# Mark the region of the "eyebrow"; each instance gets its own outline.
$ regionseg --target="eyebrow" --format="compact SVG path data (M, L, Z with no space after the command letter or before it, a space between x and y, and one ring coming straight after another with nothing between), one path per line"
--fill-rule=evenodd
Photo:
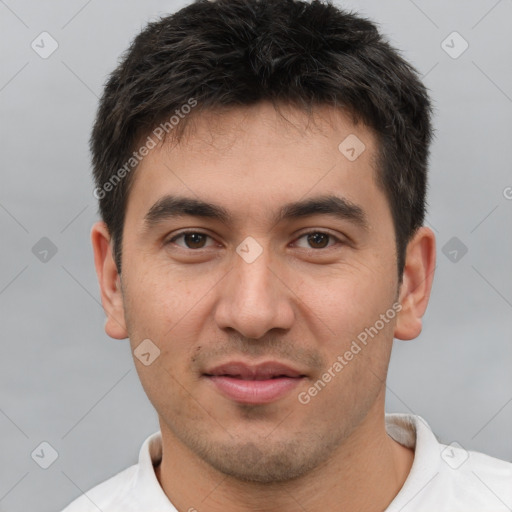
M343 220L349 221L365 230L369 229L368 219L363 209L347 199L333 195L323 195L316 197L286 204L282 206L274 217L274 225L286 220L296 219L316 215L331 215ZM149 230L159 224L171 218L187 216L212 219L219 221L227 225L233 224L233 217L223 206L193 198L181 196L165 195L153 204L144 217L144 224L145 230Z

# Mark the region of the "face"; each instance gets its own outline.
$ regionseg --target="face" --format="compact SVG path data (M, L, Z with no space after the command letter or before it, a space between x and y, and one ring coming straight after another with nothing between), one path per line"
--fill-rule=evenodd
M393 222L387 200L375 181L376 138L363 124L353 125L346 115L328 108L318 108L313 120L296 110L281 108L286 120L268 104L199 117L182 142L153 149L139 166L128 202L123 237L122 299L113 314L130 339L133 351L144 341L146 364L134 358L144 389L159 415L163 435L181 444L213 468L240 479L260 482L281 481L301 476L332 456L362 421L383 412L384 385L397 315L398 282ZM354 135L366 146L359 156L339 143ZM216 206L185 208L176 199L186 198ZM310 205L330 197L321 209Z

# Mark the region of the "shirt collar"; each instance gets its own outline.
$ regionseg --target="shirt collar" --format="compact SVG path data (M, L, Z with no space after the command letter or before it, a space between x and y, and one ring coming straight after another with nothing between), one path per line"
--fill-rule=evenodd
M144 501L140 503L140 510L157 510L160 512L177 512L175 508L171 503L160 485L155 473L154 466L158 465L162 458L162 443L161 432L159 431L146 438L139 452L139 462L134 479L133 490L133 497L141 497Z
M403 445L414 450L414 461L408 476L399 492L385 512L393 512L404 511L407 504L412 501L439 475L441 460L440 456L441 446L427 422L420 416L408 414L386 414L386 431L394 440Z
M439 443L425 420L419 416L408 414L386 414L385 419L387 432L395 441L415 451L414 461L410 472L401 490L385 512L393 512L401 509L433 479L438 475L440 462L439 451ZM140 449L138 466L133 482L132 493L135 498L142 497L145 501L139 505L148 510L159 510L159 512L177 512L162 489L154 471L154 466L158 465L162 458L162 440L160 430L147 438Z

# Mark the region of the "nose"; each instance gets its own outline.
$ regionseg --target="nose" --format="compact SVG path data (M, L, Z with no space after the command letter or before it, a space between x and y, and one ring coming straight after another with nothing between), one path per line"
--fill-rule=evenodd
M259 339L272 329L291 329L295 316L293 305L294 296L289 275L285 275L282 268L271 258L270 251L266 246L263 251L254 261L246 260L237 254L234 255L234 266L223 280L223 285L219 286L220 293L215 312L215 321L220 329L234 329L246 338Z

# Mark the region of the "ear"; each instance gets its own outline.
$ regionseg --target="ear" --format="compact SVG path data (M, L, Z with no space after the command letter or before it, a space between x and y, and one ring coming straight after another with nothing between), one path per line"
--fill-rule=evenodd
M120 277L112 254L111 240L109 232L105 223L100 221L94 224L91 230L91 241L93 246L95 267L100 287L102 304L107 316L105 324L105 331L108 336L117 339L124 339L128 337L124 315L123 300Z
M398 314L393 337L404 340L410 340L416 338L422 331L422 318L426 310L432 286L436 260L436 249L435 236L432 230L426 227L420 227L407 246L405 264L399 298L402 308Z

